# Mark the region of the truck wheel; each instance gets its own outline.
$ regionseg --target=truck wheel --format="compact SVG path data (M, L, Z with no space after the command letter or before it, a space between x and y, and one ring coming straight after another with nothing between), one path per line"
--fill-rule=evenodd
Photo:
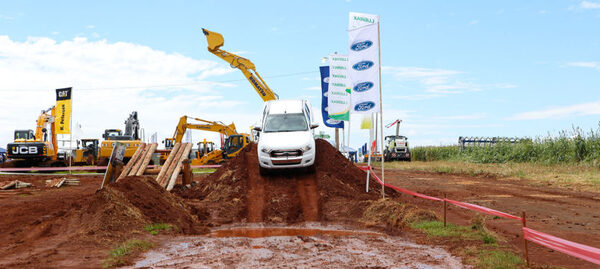
M259 165L259 172L261 176L265 176L269 175L269 170Z
M316 172L316 168L314 164L313 165L306 167L305 170L307 174L314 174Z

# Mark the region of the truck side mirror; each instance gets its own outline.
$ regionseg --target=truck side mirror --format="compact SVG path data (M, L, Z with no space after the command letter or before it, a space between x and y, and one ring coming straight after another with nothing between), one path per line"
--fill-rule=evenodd
M319 124L311 124L310 128L313 129L317 128L318 126L319 128Z
M252 129L259 132L263 131L262 130L262 128L260 126L256 126Z

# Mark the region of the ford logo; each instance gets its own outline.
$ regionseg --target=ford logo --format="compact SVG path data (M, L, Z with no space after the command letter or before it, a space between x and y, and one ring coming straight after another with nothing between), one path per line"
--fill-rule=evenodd
M351 49L355 51L359 51L364 50L372 46L373 44L373 42L368 40L364 41L363 41L355 43L351 45Z
M353 65L352 68L358 71L362 71L370 68L375 64L371 61L362 61Z
M323 82L325 83L329 83L329 77L325 77L324 79L323 77Z
M357 84L356 84L353 89L356 92L363 92L371 89L374 85L372 82L361 82Z
M364 101L366 102L362 102L356 105L355 104L354 110L357 111L367 111L371 109L375 106L375 103L370 101Z
M327 119L326 122L331 125L336 125L340 123L342 121L331 119Z

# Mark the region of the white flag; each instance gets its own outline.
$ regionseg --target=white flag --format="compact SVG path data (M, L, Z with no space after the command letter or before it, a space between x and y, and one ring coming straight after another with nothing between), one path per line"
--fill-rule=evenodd
M330 70L328 96L328 108L329 118L337 120L349 120L350 100L350 91L348 83L348 55L330 54L329 56Z
M377 15L361 13L354 12L350 12L349 15L349 29L353 29L372 24L376 24L379 23L379 16Z
M349 30L349 84L351 91L351 108L350 113L372 113L380 111L379 72L379 49L378 24L368 24L364 26Z

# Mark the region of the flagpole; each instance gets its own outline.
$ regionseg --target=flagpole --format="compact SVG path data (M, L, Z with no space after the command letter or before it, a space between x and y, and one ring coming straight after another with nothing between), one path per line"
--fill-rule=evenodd
M382 176L382 180L384 184L382 186L382 197L385 198L385 188L384 190L385 178L384 167L385 159L383 155L383 136L384 138L383 131L383 115L382 110L383 112L382 91L381 66L381 53L380 30L380 17L378 16L377 26L378 34L379 66L379 79L380 101L380 113L379 111L380 119L380 126L381 130L380 133L381 141L380 139L381 147L382 159L381 166Z
M73 103L73 91L71 87L71 101L70 99L71 105L70 122L70 128L69 133L70 133L69 158L69 174L72 175L72 160L73 156L72 139L72 134L73 132L72 125Z

